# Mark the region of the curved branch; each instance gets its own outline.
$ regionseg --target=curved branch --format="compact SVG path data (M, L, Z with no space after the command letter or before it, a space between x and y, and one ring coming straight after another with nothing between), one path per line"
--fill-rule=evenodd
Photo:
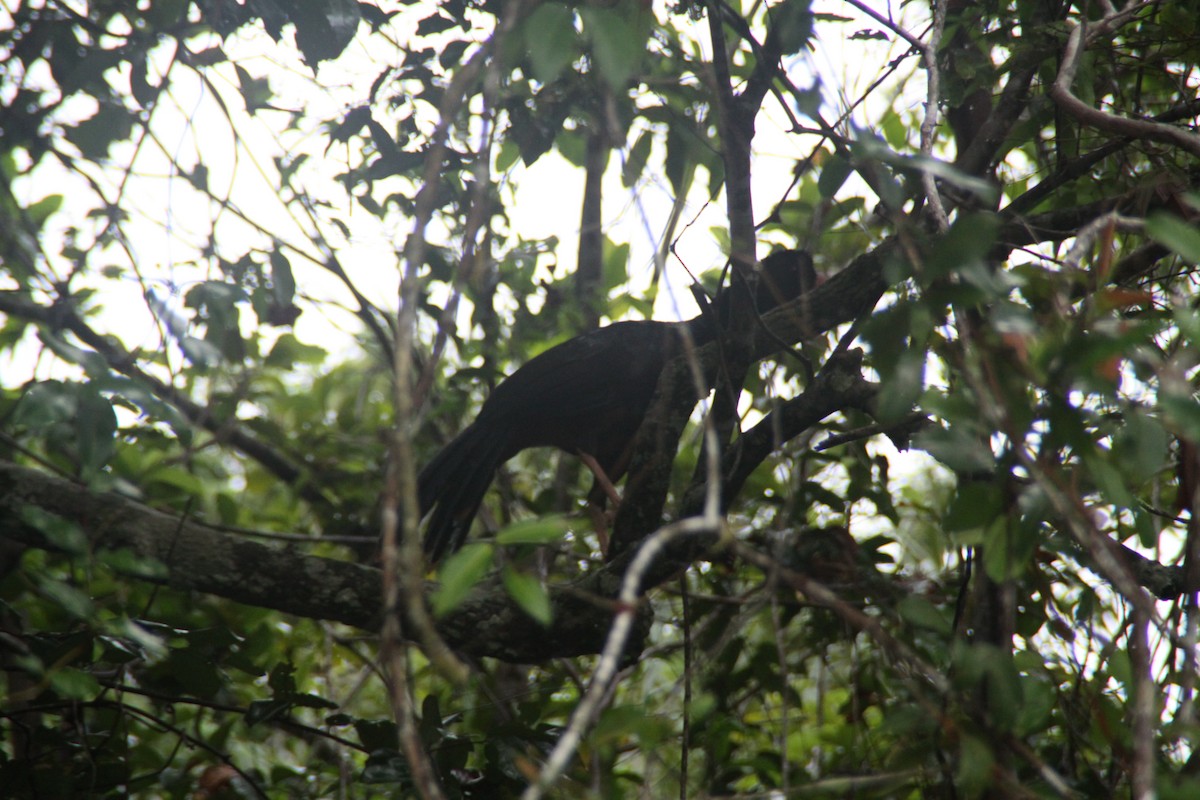
M1180 128L1147 120L1138 120L1102 111L1085 103L1074 95L1071 90L1085 45L1084 40L1085 26L1076 24L1072 29L1062 57L1063 62L1056 78L1049 91L1049 96L1058 106L1084 124L1102 130L1120 135L1157 141L1177 146L1200 157L1200 136ZM1126 11L1107 17L1088 27L1088 40L1109 33L1118 26L1118 21L1125 21L1130 18Z
M1110 141L1092 151L1065 162L1052 173L1009 203L1000 213L1008 215L1020 214L1035 208L1060 187L1089 174L1095 166L1137 140L1130 137L1121 137ZM1149 118L1153 123L1169 123L1197 116L1200 112L1200 99L1194 99Z

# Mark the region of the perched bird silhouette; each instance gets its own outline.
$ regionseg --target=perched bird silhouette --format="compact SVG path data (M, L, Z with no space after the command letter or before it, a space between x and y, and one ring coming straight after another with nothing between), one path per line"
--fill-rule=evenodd
M697 346L713 340L727 321L732 303L732 292L726 288L703 314L686 322L636 321L617 322L574 337L536 356L497 385L482 406L475 420L425 465L418 478L418 498L422 517L430 515L423 546L433 562L461 547L486 492L500 466L524 448L551 446L582 457L608 495L627 469L633 441L650 404L663 368L681 351L683 327ZM760 314L796 297L817 284L811 258L805 251L775 251L762 261L755 301Z

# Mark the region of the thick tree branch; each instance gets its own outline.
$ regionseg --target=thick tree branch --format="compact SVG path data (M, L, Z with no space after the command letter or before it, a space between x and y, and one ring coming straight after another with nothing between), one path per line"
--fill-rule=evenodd
M376 629L380 606L378 571L352 563L301 556L293 547L271 547L166 514L116 494L97 494L79 484L0 459L0 538L43 549L60 549L31 522L30 509L39 509L79 527L90 550L125 550L163 566L166 572L133 575L178 589L202 591L244 603L307 617L333 620L368 629Z
M618 511L610 547L610 557L616 556L642 539L659 526L666 498L676 447L697 399L689 373L687 357L680 357L663 371L653 403L638 433L623 501ZM781 342L794 343L870 313L885 290L884 266L898 255L899 242L895 239L890 239L878 247L854 260L851 265L822 285L765 316L762 325L754 328L750 354L753 360L762 359L778 351ZM711 387L720 355L719 343L713 343L697 351L695 355Z
M742 434L723 460L722 473L725 479L723 495L727 507L738 494L753 471L773 452L829 415L848 408L862 408L873 400L878 390L877 385L868 382L861 376L862 352L857 350L832 356L801 395L785 402L765 416L759 423ZM683 514L688 514L689 504L685 502Z
M245 604L308 618L336 621L375 633L380 629L381 571L355 563L306 555L291 547L271 547L166 514L114 494L96 494L81 485L0 459L0 540L42 549L62 549L34 524L30 509L37 509L74 524L82 531L88 551L121 549L161 565L164 571L133 572L131 577L183 590L199 591ZM616 597L618 578L604 573L590 576L577 586L550 587L554 623L545 628L530 619L498 584L481 585L473 599L437 622L438 631L453 649L474 657L492 657L520 664L595 653L602 649L613 614L612 606L597 597ZM643 615L630 648L637 653L649 627Z
M1009 133L1019 118L1028 108L1029 90L1038 70L1039 60L1029 59L1015 65L990 116L983 124L966 150L958 155L954 163L955 167L970 175L979 175L985 172L991 164L1000 161L1004 154L1000 153L1000 149Z

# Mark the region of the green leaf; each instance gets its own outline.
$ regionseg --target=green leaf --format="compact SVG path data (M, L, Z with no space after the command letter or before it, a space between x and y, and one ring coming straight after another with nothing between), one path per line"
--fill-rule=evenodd
M887 109L878 125L888 145L895 150L907 149L909 137L912 132L911 125L893 109Z
M13 422L34 429L48 428L72 418L75 412L75 385L54 380L33 384L21 398L14 414Z
M365 785L390 783L410 784L412 779L410 769L404 756L393 749L382 749L370 753L364 766L360 779Z
M1110 656L1106 665L1109 675L1122 683L1127 687L1132 687L1134 680L1134 671L1128 651L1122 648L1117 648Z
M969 796L976 796L987 786L991 779L994 756L986 741L964 733L960 741L959 763L956 778L957 785Z
M273 96L268 78L256 78L240 65L235 64L235 73L238 77L239 91L242 96L246 109L251 112L264 107L268 106Z
M367 750L373 751L396 746L398 741L397 725L392 721L383 719L376 720L362 719L355 719L354 724L355 729L361 743Z
M125 548L114 550L106 550L95 553L96 562L105 564L115 571L146 580L163 580L169 576L169 568L156 559L135 553Z
M26 209L26 213L29 219L36 227L41 228L46 219L60 209L64 199L62 194L51 194L31 205Z
M145 109L153 105L158 93L158 87L151 86L148 81L147 58L136 58L131 61L130 80L131 92L138 105Z
M587 138L581 131L564 129L559 132L554 139L554 143L561 155L574 166L582 168L586 165ZM527 158L527 163L531 163Z
M228 362L239 363L245 358L245 342L242 337L240 327L240 311L237 304L247 299L244 291L236 284L220 281L205 281L191 288L186 295L185 304L189 307L196 308L205 324L205 344L213 348ZM212 354L188 336L179 342L186 353L198 363L204 363L203 359Z
M961 216L954 222L949 230L937 242L933 251L925 263L925 270L921 276L926 281L940 278L961 271L967 266L984 263L994 243L999 229L999 217L993 214L974 213Z
M201 368L207 368L221 364L226 360L218 347L202 339L192 336L185 336L178 341L181 350L190 363Z
M95 377L104 375L108 372L107 365L102 356L93 351L80 348L67 342L56 333L43 329L38 331L38 339L53 353L66 361L80 365L89 376Z
M675 196L680 197L686 196L694 179L697 163L692 151L692 147L695 140L693 136L677 127L668 128L666 144L665 170Z
M1044 681L1026 677L1022 682L1023 699L1014 723L1014 734L1025 737L1045 729L1051 719L1051 715L1060 702L1054 687Z
M519 521L507 526L496 534L496 543L500 545L515 545L519 544L542 545L559 542L570 527L569 521L564 516L547 516Z
M628 243L616 244L605 235L603 245L603 275L605 292L610 292L617 287L627 282L629 278L629 261L631 249Z
M817 184L819 193L822 198L827 199L832 198L853 171L851 163L841 156L834 155L827 158L821 168L821 172Z
M296 43L308 67L315 69L319 62L337 58L353 40L362 17L356 0L301 0L291 5L290 21L294 23L296 30Z
M644 170L650 155L654 137L653 132L648 130L642 132L630 149L622 168L622 181L624 186L628 188L634 185Z
M923 349L909 348L902 351L887 373L882 383L878 400L878 417L880 422L884 424L901 419L912 411L924 388L926 354Z
M416 29L417 36L423 37L442 32L458 27L459 23L454 20L439 13L435 13L420 20Z
M1134 498L1129 488L1126 486L1120 471L1113 463L1101 455L1094 453L1084 455L1083 461L1105 500L1115 505L1125 508L1129 508L1135 504Z
M1038 546L1041 532L1038 524L1026 519L1012 520L1006 517L999 516L987 528L983 550L985 570L991 579L998 582L1020 578L1028 569Z
M64 668L53 671L49 676L50 684L55 693L65 698L84 701L94 699L100 691L100 686L97 680L89 674L74 668Z
M275 696L289 698L296 692L295 667L291 662L284 661L277 664L270 672L268 678L268 685L272 690Z
M505 138L500 144L498 153L496 157L496 164L495 169L497 173L505 173L515 164L520 157L520 149L516 142L511 138Z
M773 31L777 36L784 56L799 53L813 36L813 15L810 9L810 0L784 0L786 1L772 6L770 18Z
M961 481L943 522L945 530L952 533L986 527L1001 511L1001 491L998 485L977 481Z
M434 615L438 617L444 616L456 608L464 601L471 591L487 573L491 566L493 549L490 545L476 543L467 545L447 559L439 570L440 586L432 593L431 604Z
M199 496L203 495L205 491L205 485L199 478L182 467L173 466L156 468L147 480L147 487L152 487L157 485L174 487L186 495Z
M251 727L265 721L285 716L291 707L289 702L281 700L272 699L254 701L249 704L244 715L244 721L246 725ZM200 693L201 697L207 696Z
M446 44L439 55L438 62L443 68L450 69L460 65L465 52L473 44L465 40L455 40Z
M1004 653L996 652L994 656L986 659L986 685L989 711L993 723L1002 730L1011 731L1018 721L1025 701L1023 684L1012 659Z
M951 623L947 615L928 600L918 595L908 595L899 602L896 609L902 619L917 627L927 629L940 634L948 635L951 631Z
M524 28L524 36L534 78L543 84L550 84L559 78L565 68L582 55L578 34L575 28L574 15L569 7L557 3L543 3L527 19Z
M1170 442L1168 433L1155 418L1134 408L1126 416L1124 425L1114 438L1113 451L1117 462L1125 473L1131 476L1138 485L1151 479L1165 466Z
M19 515L22 521L41 532L51 547L71 555L85 555L88 551L88 540L83 531L76 523L33 505L21 505Z
M38 588L42 594L67 613L73 617L83 620L89 619L95 612L95 607L90 597L83 591L65 582L50 578L44 578L39 583Z
M1158 399L1166 418L1175 429L1186 438L1195 441L1200 440L1200 406L1195 397L1183 391L1173 390L1168 389L1160 394Z
M129 138L135 122L135 116L122 106L106 102L101 104L99 109L94 116L79 123L65 132L66 138L78 148L85 159L92 161L104 161L107 157L109 148L112 144Z
M645 706L631 705L618 705L605 709L600 716L590 736L592 745L606 743L619 743L633 736L644 747L651 747L663 738L668 729L667 722L646 714Z
M114 449L117 426L116 416L110 401L90 387L82 387L80 393L76 421L76 444L84 476L90 477L102 470L111 457Z
M290 697L291 701L296 707L323 709L331 709L338 708L339 704L321 696L310 693L299 693Z
M277 243L270 253L269 258L271 266L271 287L275 302L282 306L290 305L294 301L296 285L292 269L289 261L280 249L281 245Z
M300 341L292 333L285 333L279 337L264 360L264 365L279 368L289 368L298 363L302 364L315 365L323 363L329 354L318 346L306 344Z
M503 583L508 593L527 614L544 626L548 626L552 620L552 610L548 593L540 580L533 576L506 566L502 573Z
M630 78L639 71L646 52L646 41L649 35L648 22L652 15L635 4L626 2L623 8L607 8L588 6L581 7L580 14L584 21L584 31L591 43L591 50L600 74L613 90L623 95L627 91Z
M1200 263L1200 228L1166 212L1155 212L1146 219L1146 232L1152 238L1192 263Z
M228 61L228 56L220 46L212 46L189 55L188 63L197 66L211 66ZM158 8L161 3L155 3L151 8Z
M924 430L914 437L914 444L953 470L966 473L989 472L996 468L993 453L979 438L956 427L948 428L932 427Z

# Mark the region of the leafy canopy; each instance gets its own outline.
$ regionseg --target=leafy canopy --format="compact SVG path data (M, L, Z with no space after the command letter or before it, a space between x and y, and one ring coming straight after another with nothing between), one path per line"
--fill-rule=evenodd
M0 782L12 796L330 797L759 796L769 792L865 797L1192 797L1197 793L1196 642L1200 413L1196 398L1200 37L1188 3L907 3L882 14L859 2L352 3L176 0L142 3L17 3L0 27L0 618L4 672ZM531 450L505 465L481 512L472 544L439 568L424 617L419 566L391 545L414 535L412 474L470 420L491 386L536 353L606 320L688 314L666 302L687 267L713 289L728 255L737 276L772 247L807 248L828 280L806 299L766 320L735 319L724 347L694 354L717 390L700 410L687 363L664 378L604 554L580 501L588 483L572 458ZM621 581L643 541L665 549L621 597ZM621 657L598 657L612 629L631 624ZM459 684L452 651L470 657L469 678Z

